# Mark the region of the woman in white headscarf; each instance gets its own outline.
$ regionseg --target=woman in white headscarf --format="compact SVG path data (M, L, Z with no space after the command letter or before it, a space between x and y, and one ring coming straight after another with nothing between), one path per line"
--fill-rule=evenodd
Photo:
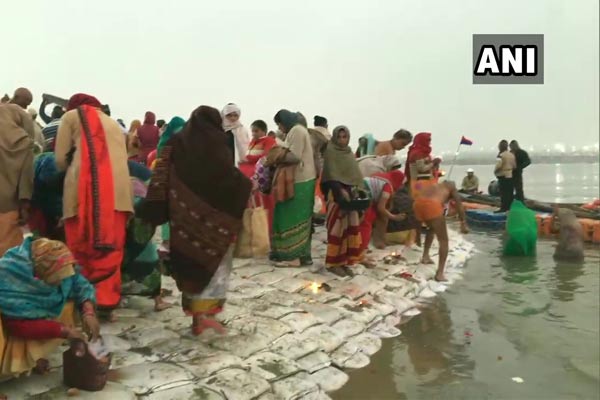
M250 141L248 128L244 127L240 120L241 110L235 103L228 103L223 109L221 113L223 122L223 129L227 136L227 143L232 152L234 160L236 164L245 159Z

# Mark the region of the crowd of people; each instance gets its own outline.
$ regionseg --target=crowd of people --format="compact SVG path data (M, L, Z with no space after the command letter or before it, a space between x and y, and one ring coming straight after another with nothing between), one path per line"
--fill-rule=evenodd
M264 227L270 240L270 260L280 268L300 268L313 264L311 244L315 226L322 221L327 231L326 271L340 277L353 277L356 264L375 269L378 262L369 256L370 245L380 250L391 244L419 245L425 228L422 263L434 263L429 252L435 237L441 246L435 280L443 281L449 241L444 210L449 200L455 203L463 233L467 228L458 188L450 181L439 182L441 159L432 156L432 134L425 132L414 135L402 128L388 141L376 143L372 135L361 136L357 152L350 149L351 129L341 124L330 131L326 117L316 115L311 129L302 113L283 109L274 114L275 131L264 120L253 121L249 130L241 121L241 108L230 102L221 111L206 105L194 109L187 120L176 115L167 122L146 111L143 122L135 119L129 126L111 117L110 108L91 95L78 93L65 100L45 95L39 113L46 125L38 138L33 117L26 110L34 100L30 91L21 87L0 105L0 307L0 376L44 367L37 362L63 339L83 337L73 326L73 310L81 314L84 328L91 339L99 336L99 317L111 320L123 294L141 294L154 298L157 312L170 306L161 299L161 274L171 275L182 293L182 309L190 317L194 335L209 329L224 331L215 318L224 306L236 239L242 228L244 212L258 206L265 208L268 222ZM404 169L395 153L409 146ZM23 226L33 233L24 239ZM50 117L44 111L54 103ZM152 239L159 231L160 244Z

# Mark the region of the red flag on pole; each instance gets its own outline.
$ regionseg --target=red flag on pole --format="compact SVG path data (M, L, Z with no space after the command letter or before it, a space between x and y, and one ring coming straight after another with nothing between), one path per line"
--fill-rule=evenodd
M473 143L473 141L469 139L464 136L462 136L460 143L460 145L464 145L471 146Z

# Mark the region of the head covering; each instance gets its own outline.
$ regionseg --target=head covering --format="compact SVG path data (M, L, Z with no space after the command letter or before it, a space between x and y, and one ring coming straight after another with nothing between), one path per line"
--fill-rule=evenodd
M297 112L298 120L299 123L303 126L307 128L308 126L308 124L306 118L301 112Z
M321 116L316 115L315 117L314 115L314 125L317 126L323 126L327 125L328 122L326 118Z
M285 129L289 132L295 125L299 123L298 116L297 114L285 109L281 109L283 110L278 111L274 117L275 123L283 125Z
M400 170L395 170L385 173L379 173L374 175L374 177L381 178L385 180L390 183L394 191L399 190L402 186L405 176Z
M468 168L466 172L469 173L474 173L474 169L470 168Z
M431 146L431 133L427 132L421 132L414 137L413 142L408 151L407 160L405 170L406 176L410 179L410 164L415 162L420 159L430 158L432 149Z
M156 119L156 117L154 113L150 111L145 112L144 125L148 124L149 125L155 125Z
M225 106L221 112L222 121L223 129L226 131L232 130L241 126L242 126L240 119L239 119L234 123L232 123L225 117L230 114L235 113L241 118L241 111L240 107L233 103L230 103Z
M97 108L101 108L103 106L98 99L93 96L81 93L77 93L70 98L67 105L67 112L81 106L86 105Z
M138 128L142 125L140 120L136 119L131 122L128 133L131 133L129 134L136 132Z
M209 106L201 106L194 111L181 133L173 137L173 151L171 157L177 177L192 191L215 208L236 218L241 218L246 207L251 189L251 183L234 165L231 153L226 144L226 138L222 126L222 120L219 111Z
M159 141L159 128L155 124L156 118L153 112L149 111L145 113L144 123L137 129L137 134L140 146L140 152L138 160L139 162L146 163L149 153L156 149Z
M42 238L32 242L31 249L31 254L35 276L42 280L49 285L57 286L64 279L74 275L75 273L74 266L76 262L74 257L65 244L61 242Z
M359 138L366 140L366 146L360 146L358 150L359 153L359 157L367 156L368 155L374 155L375 153L376 141L373 134L372 133L368 133Z
M161 136L157 148L157 155L160 156L161 151L165 145L174 135L182 130L186 123L186 122L182 117L174 116L169 122L165 130Z
M321 179L323 183L334 181L350 186L363 186L363 177L358 165L358 163L349 145L339 145L339 136L342 131L346 132L350 135L349 129L345 126L337 126L333 131L332 139L327 145L324 155L324 165Z

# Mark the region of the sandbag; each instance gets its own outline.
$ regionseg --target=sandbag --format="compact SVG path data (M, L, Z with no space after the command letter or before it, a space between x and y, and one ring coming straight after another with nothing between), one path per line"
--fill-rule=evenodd
M507 239L504 246L504 255L509 256L534 256L536 253L537 235L538 227L537 228L536 214L525 206L521 201L515 200L512 204L507 218L506 229Z
M258 258L267 256L270 250L269 224L267 213L263 205L257 206L254 200L254 196L251 196L251 206L244 211L243 220L243 227L238 236L234 253L234 257L239 258Z

